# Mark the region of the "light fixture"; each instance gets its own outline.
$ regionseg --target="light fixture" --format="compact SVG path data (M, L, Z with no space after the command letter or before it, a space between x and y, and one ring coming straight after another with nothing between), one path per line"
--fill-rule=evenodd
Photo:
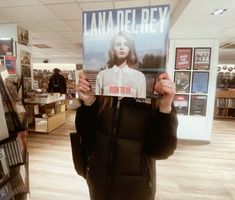
M213 15L221 15L226 11L228 10L226 9L216 9L215 11L210 14Z

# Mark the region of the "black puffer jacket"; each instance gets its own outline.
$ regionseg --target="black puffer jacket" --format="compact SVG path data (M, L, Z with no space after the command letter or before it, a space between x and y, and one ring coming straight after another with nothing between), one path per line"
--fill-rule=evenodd
M77 110L76 121L76 128L83 136L89 151L89 159L86 178L89 188L90 196L91 200L154 200L156 184L155 159L165 159L172 155L176 147L177 141L176 136L177 124L177 120L175 112L168 114L161 113L157 110L152 110L150 105L143 103L138 103L134 98L123 98L120 102L119 110L116 108L117 104L117 98L115 98L113 108L104 112L98 114L99 106L97 100L92 106L88 107L83 105Z

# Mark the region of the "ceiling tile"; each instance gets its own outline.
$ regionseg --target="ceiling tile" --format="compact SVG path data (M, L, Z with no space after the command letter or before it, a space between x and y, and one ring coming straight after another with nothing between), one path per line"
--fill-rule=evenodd
M57 31L72 31L72 28L66 24L62 21L41 21L41 23L45 25L46 27L47 25L48 30Z
M22 6L35 5L39 5L42 3L38 0L0 0L0 7L11 7Z
M92 2L93 4L97 2L114 2L111 0L77 0L77 2Z
M127 8L136 7L145 6L149 6L149 0L138 0L133 1L114 1L115 8Z
M37 32L38 34L39 35L43 38L49 38L47 39L58 38L64 38L60 35L56 33L58 32L50 31L39 31Z
M48 9L49 9L57 15L60 19L65 20L81 20L82 18L81 10L77 3L70 3L66 4L58 4L46 5Z
M38 21L26 22L28 21L24 21L17 24L22 27L28 29L26 30L37 31L47 31L48 29L48 27L40 22Z
M57 32L58 34L59 35L65 38L69 38L67 39L74 38L78 38L79 36L79 34L74 31L65 31L61 32Z
M169 4L170 6L170 12L172 13L174 10L179 1L180 0L150 0L150 4L151 6L156 5L160 5Z
M80 3L80 7L81 7L83 11L101 10L109 9L113 9L114 7L113 3L112 1L104 2L98 2L94 4L94 2L87 2L86 0L86 3Z
M77 1L75 0L38 0L44 4L50 4L65 3L74 3Z
M82 20L65 20L67 21L63 21L74 30L78 31L82 31Z
M33 18L30 15L26 13L22 14L21 9L20 11L17 7L15 8L11 7L13 8L0 8L0 23L11 23L23 21L29 21L31 20L32 22Z
M39 21L46 20L59 20L59 18L52 12L47 8L45 6L41 5L42 6L31 6L19 7L20 13L21 11L23 15L24 13L31 16L32 19L39 20Z

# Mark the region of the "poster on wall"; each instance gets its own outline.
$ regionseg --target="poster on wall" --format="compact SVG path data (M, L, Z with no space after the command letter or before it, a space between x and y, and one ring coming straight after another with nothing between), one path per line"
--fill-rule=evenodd
M22 82L23 88L23 99L30 97L29 92L28 91L32 90L32 79L29 77L23 77L23 84Z
M28 30L25 29L20 27L17 27L17 33L18 43L25 45L29 45L29 34Z
M210 66L211 50L211 48L194 48L194 60L193 69L196 70L209 70Z
M167 46L169 27L169 21L170 5L160 5L158 6L138 7L107 10L89 11L83 12L83 67L84 73L91 82L92 90L96 95L121 96L144 98L146 97L159 97L153 92L154 85L157 80L157 75L165 71L167 50Z
M192 93L207 93L208 91L209 75L209 73L207 72L193 72L192 81Z
M31 77L31 54L29 52L22 50L20 52L20 57L21 69L21 73L23 77Z
M191 69L192 53L192 48L176 48L175 65L175 69L178 70L187 70Z
M20 52L20 59L21 65L25 65L30 66L31 64L31 54L29 52L22 50Z
M0 38L0 56L10 55L11 57L13 54L13 39L11 38Z
M188 114L189 98L189 95L186 95L176 94L174 100L174 104L177 114L189 115Z
M189 93L190 85L190 80L191 72L187 71L175 71L174 82L175 82L176 90L177 93Z
M190 115L193 115L206 116L206 112L207 100L207 96L205 95L193 95L191 96L190 111Z
M14 56L4 56L4 65L6 68L9 74L16 74L16 57Z

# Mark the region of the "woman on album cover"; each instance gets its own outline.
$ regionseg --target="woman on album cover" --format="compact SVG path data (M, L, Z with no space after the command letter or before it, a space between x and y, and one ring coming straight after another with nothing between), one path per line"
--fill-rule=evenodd
M133 97L144 98L146 97L146 80L144 74L136 69L138 60L136 54L134 43L130 38L127 33L121 31L111 40L111 46L109 52L109 60L107 64L107 69L103 70L99 72L96 78L96 92L95 90L96 95L117 96Z

